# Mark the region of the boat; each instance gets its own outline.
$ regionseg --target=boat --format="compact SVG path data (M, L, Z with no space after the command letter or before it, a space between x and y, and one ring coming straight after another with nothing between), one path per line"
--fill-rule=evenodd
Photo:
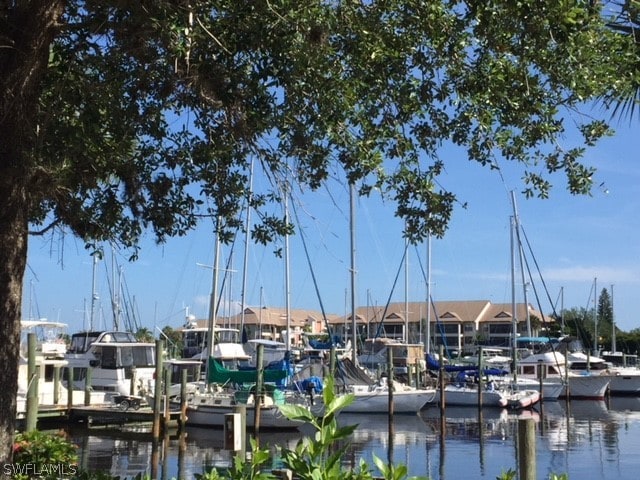
M76 406L85 404L86 396L84 391L70 392L61 380L68 367L69 363L65 358L66 346L64 335L67 325L60 322L52 322L45 319L38 320L25 320L21 322L21 333L20 354L18 370L17 413L17 420L25 419L29 389L35 386L38 400L38 410L42 412L65 408L70 404ZM36 377L29 377L28 356L28 336L32 332L35 336L35 370ZM103 392L90 391L88 400L91 405L110 403L111 399ZM33 378L37 378L37 382L33 384Z
M354 401L341 411L348 413L388 413L390 404L389 387L386 377L382 377L378 383L371 385L352 385L345 391L354 395ZM436 389L424 389L412 387L404 384L400 382L394 381L392 385L393 412L399 414L415 414L428 404L434 401L436 393Z
M72 334L70 345L64 357L69 367L73 368L73 375L72 382L66 375L67 387L72 384L74 389L84 389L87 376L90 369L91 390L121 395L145 396L154 389L155 365L155 343L138 342L132 332L116 331L89 331Z
M564 352L569 363L569 371L582 375L595 375L605 377L609 379L609 392L613 395L640 395L640 369L633 366L615 366L610 362L600 357L586 353L581 341L574 337L565 337L560 340L558 347L560 351Z
M546 382L542 385L549 385L554 382L558 385L563 384L563 390L559 397L591 399L604 399L610 381L609 377L592 374L588 372L579 373L567 371L565 356L559 352L552 350L545 352L530 355L519 360L517 366L517 374L519 378L527 378L536 380L543 378Z

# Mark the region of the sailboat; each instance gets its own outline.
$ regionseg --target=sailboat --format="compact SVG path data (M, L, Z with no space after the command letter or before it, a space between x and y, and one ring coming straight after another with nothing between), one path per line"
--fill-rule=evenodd
M240 404L246 407L246 424L249 428L256 423L256 415L259 411L259 428L298 429L303 423L286 417L280 412L280 406L287 402L307 406L307 397L296 392L286 392L278 387L277 383L290 376L291 371L288 367L288 355L284 361L282 370L263 370L262 362L258 362L255 367L243 369L239 368L232 369L213 354L215 349L216 337L218 260L219 256L219 239L216 235L213 282L210 306L207 345L206 381L197 384L198 388L187 393L187 425L210 426L223 427L226 414L235 412ZM257 393L256 386L262 382L263 390ZM179 401L175 397L171 400L175 404ZM252 357L247 354L245 360ZM242 348L238 342L237 347Z
M404 414L416 414L427 404L434 400L436 392L435 388L420 388L411 386L395 381L388 382L388 377L382 377L379 382L361 383L354 383L346 385L346 391L354 396L354 401L341 411L348 413L390 413L390 399L393 399L393 413ZM351 320L353 364L358 368L361 357L357 356L358 335L357 337L356 314L355 285L355 228L354 224L355 216L355 202L354 185L350 183L350 229L351 251ZM392 389L391 396L388 389Z

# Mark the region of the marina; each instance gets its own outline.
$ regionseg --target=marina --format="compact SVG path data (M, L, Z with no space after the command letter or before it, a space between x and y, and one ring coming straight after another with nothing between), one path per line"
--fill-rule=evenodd
M351 439L345 461L355 466L361 457L371 466L373 456L407 465L409 475L427 476L433 480L474 479L494 479L506 470L516 468L518 419L531 418L535 423L537 478L547 478L552 473L567 473L569 478L598 478L604 480L636 480L640 462L637 452L640 447L640 399L632 397L612 397L607 400L579 400L550 402L523 414L501 409L484 410L479 418L477 409L472 407L449 407L443 420L437 407L428 407L415 416L397 415L390 424L386 415L341 414L340 422L344 424L359 424ZM189 427L182 433L175 429L154 449L149 432L139 425L121 429L89 429L74 427L67 431L70 440L77 445L82 467L128 477L141 473L149 473L160 479L189 479L215 465L224 465L229 459L229 452L224 450L223 430L210 428ZM270 467L279 468L277 445L292 449L307 431L261 432L258 438L262 447L269 447L273 454Z

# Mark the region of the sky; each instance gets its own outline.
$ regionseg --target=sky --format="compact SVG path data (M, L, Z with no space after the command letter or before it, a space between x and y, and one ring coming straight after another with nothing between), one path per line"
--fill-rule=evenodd
M583 163L597 168L592 196L574 196L568 193L562 176L551 176L554 186L549 199L526 199L520 194L522 166L502 164L499 172L468 161L459 151L443 157L447 169L439 182L460 198L445 238L431 240L431 295L434 301L467 300L488 300L495 303L511 303L511 251L510 244L511 194L514 190L519 220L533 253L527 255L540 271L527 286L528 301L545 313L564 308L593 308L595 286L598 296L604 287L612 294L615 322L624 332L640 327L640 315L636 309L640 291L640 166L637 162L637 125L618 124L616 134L588 150ZM94 303L93 328L111 328L110 284L121 283L129 308L136 312L141 325L152 330L183 325L186 314L207 319L212 284L215 243L211 224L203 224L185 237L171 239L162 246L155 245L150 234L142 242L138 261L129 263L126 253L110 253L93 268L91 258L81 242L67 235L62 242L31 238L24 282L23 318L45 318L69 324L69 334L89 327L93 283L98 298ZM289 238L289 284L291 309L308 309L343 315L350 310L350 267L349 198L347 188L337 181L331 188L296 196L297 226L304 233ZM401 259L405 248L401 223L394 215L393 205L374 196L356 200L355 236L356 240L356 302L359 306L426 300L426 244L410 247L406 273ZM272 254L283 242L266 247L252 245L248 248L245 305L285 307L285 260ZM236 313L241 303L244 239L240 239L228 268L229 247L221 247L220 266L230 271L220 314ZM517 301L524 300L522 281L516 281ZM303 236L309 256L305 255Z

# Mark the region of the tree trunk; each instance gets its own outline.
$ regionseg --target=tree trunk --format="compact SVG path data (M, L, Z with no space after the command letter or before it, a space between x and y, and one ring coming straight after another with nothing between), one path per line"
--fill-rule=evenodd
M39 203L40 197L39 192L29 188L29 180L37 164L36 144L38 125L37 114L43 74L46 70L51 45L59 27L58 21L65 5L64 0L35 0L28 2L2 2L0 12L0 195L2 203L0 210L0 373L0 464L11 462L15 424L18 366L20 347L20 329L23 275L26 267L28 228L30 207Z
M11 186L7 169L3 168L0 171L0 196L6 205L0 213L0 346L0 370L2 374L0 385L2 392L0 396L0 464L11 462L13 439L15 427L18 365L20 346L20 331L22 288L27 252L27 223L25 193L20 183L16 182ZM4 160L1 154L0 160Z

